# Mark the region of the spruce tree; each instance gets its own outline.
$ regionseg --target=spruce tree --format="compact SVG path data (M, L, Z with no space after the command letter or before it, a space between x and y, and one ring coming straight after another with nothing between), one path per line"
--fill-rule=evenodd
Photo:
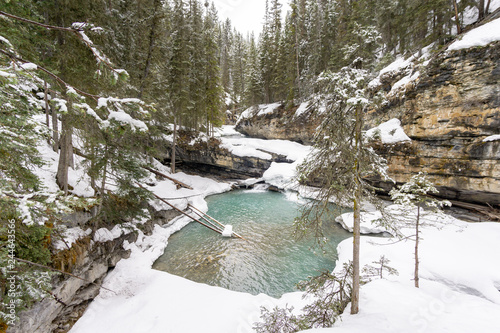
M357 313L359 308L359 295L360 277L359 266L360 222L361 200L371 196L373 188L367 184L364 178L370 175L379 174L385 175L385 161L376 155L373 150L365 146L362 134L363 118L364 109L367 104L364 89L367 72L357 68L358 63L354 63L352 67L344 67L338 72L326 72L318 80L319 90L326 99L320 102L327 106L325 119L319 127L314 140L315 149L311 156L299 167L299 181L304 184L312 182L321 184L320 189L312 202L304 208L302 215L297 221L298 231L305 232L312 229L314 234L322 239L322 218L329 210L329 202L334 201L340 206L346 201L351 202L354 208L353 255L353 286L351 298L351 314Z

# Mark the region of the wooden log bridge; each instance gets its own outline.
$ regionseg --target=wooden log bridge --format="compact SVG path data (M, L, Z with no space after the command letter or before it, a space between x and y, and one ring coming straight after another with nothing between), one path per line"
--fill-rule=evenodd
M233 231L232 230L232 226L226 226L190 204L187 205L191 210L195 214L200 217L200 219L198 219L189 214L170 203L156 194L151 192L153 196L166 204L183 215L186 216L192 220L199 223L204 226L220 234L225 237L232 237L233 235L243 240L247 240L241 236ZM145 187L138 183L136 184L143 189L145 189ZM206 222L202 222L201 219Z
M188 207L192 209L195 214L202 218L209 223L210 223L209 219L210 220L218 225L223 228L222 236L230 237L233 235L241 239L246 240L246 239L235 232L228 228L229 226L224 225L212 217L198 209L192 205L188 203ZM229 236L226 236L224 233L225 230L226 232ZM212 222L211 225L213 225Z

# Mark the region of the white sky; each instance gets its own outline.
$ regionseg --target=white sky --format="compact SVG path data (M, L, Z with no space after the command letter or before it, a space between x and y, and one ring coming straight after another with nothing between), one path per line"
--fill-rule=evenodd
M254 31L256 36L260 33L265 13L265 4L266 0L208 0L213 1L218 11L219 18L221 21L229 18L236 29L245 35L247 32ZM288 4L288 0L280 0L283 5L282 10L282 18L284 18L285 14L289 7Z

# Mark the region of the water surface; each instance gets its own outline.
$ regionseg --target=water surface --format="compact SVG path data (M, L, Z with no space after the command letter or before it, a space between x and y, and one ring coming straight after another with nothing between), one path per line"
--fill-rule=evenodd
M234 231L243 236L247 241L235 238L225 238L197 223L193 222L171 237L165 252L152 267L198 282L253 294L263 293L276 297L295 290L295 285L300 281L325 270L333 270L337 258L335 249L338 243L351 235L333 221L334 215L325 225L325 233L328 237L327 254L318 249L315 254L310 248L315 244L313 236L298 240L293 235L293 223L299 212L299 205L296 200L288 200L286 194L264 191L241 190L207 197L209 209L208 214L223 223L232 225Z

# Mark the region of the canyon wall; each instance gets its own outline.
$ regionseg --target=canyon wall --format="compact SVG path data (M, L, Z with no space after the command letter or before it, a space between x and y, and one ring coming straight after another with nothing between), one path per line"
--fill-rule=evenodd
M500 205L500 140L484 141L487 137L500 134L500 41L483 47L443 52L433 55L430 60L412 69L413 74L419 70L418 78L407 82L396 94L392 88L400 83L403 76L412 74L407 68L380 76L380 84L371 90L372 96L383 94L386 100L382 107L374 107L367 111L365 129L374 127L392 118L400 118L403 128L412 142L387 145L375 144L377 151L388 159L390 177L400 183L408 181L411 176L421 171L427 172L440 191L441 197L496 206ZM286 110L282 105L271 113L254 112L239 120L236 129L245 134L270 139L285 139L308 143L312 141L322 116L313 110L296 115L297 107Z

